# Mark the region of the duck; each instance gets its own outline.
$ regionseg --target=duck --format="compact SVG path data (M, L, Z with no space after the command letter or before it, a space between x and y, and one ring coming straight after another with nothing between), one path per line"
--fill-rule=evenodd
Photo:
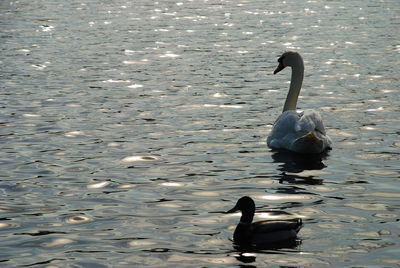
M253 222L255 211L255 204L253 199L247 195L239 199L234 207L225 213L233 213L241 210L241 217L239 222L234 231L233 238L234 243L238 245L254 245L256 246L293 241L297 239L297 234L303 225L302 221L300 218L284 220L268 220Z
M286 51L278 58L278 65L272 74L277 74L285 68L289 66L292 70L290 86L282 112L276 120L270 133L267 139L267 145L273 149L285 149L296 153L311 154L320 154L332 148L332 141L326 132L321 115L314 109L306 110L300 112L296 111L298 98L302 85L304 74L304 63L300 54L295 51Z

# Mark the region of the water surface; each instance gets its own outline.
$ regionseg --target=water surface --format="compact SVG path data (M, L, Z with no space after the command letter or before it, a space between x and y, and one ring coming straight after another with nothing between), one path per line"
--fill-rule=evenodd
M89 0L56 2L23 0L0 2L1 91L0 218L0 260L5 267L243 267L399 267L399 122L399 74L400 44L398 38L400 2L396 1L143 1L99 1ZM298 105L299 109L319 109L335 148L325 156L307 158L269 150L265 141L274 121L281 111L288 87L289 69L272 76L278 56L287 49L299 50L305 61L306 75ZM256 220L284 215L281 210L302 218L305 225L299 234L300 246L263 250L242 254L232 246L231 236L240 215L221 213L232 207L238 198L245 195L253 196L257 205Z

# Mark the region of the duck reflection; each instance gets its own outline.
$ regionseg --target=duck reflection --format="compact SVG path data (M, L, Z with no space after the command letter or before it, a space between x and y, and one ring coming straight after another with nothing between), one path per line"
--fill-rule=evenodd
M275 250L290 249L294 249L298 248L301 244L301 240L299 238L295 239L289 239L285 241L278 241L273 243L259 244L251 244L253 245L247 244L234 244L234 249L242 253L240 254L246 253L253 252L251 253L261 252L268 253L269 250L273 251ZM243 260L247 258L248 260L252 258L248 256L246 257L242 257ZM255 255L254 257L253 255L254 259L255 261Z
M241 253L240 255L235 257L238 261L240 261L245 264L238 266L241 268L257 268L257 266L252 265L248 265L246 264L255 262L256 258L255 254L249 253ZM279 266L279 268L298 268L298 266Z
M257 253L264 254L285 254L289 250L294 250L301 245L301 239L290 239L288 240L265 244L257 244L253 245L245 244L234 244L234 248L239 254L234 257L245 265L240 265L240 267L250 268L257 267L252 265L246 265L248 264L256 262ZM286 267L295 268L298 266L278 266L282 268Z

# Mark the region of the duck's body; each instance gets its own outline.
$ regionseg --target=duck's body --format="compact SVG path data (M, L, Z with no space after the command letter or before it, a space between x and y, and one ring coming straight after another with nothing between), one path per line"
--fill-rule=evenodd
M262 245L282 242L296 239L298 233L302 226L302 222L301 219L282 220L269 220L256 222L252 222L255 210L255 205L253 200L249 197L245 196L245 197L240 198L234 208L227 212L230 213L240 210L242 213L241 219L234 232L233 238L235 243L241 245L251 244L254 245Z
M268 244L291 240L297 238L297 232L301 229L302 225L301 219L295 219L293 220L287 220L283 221L273 220L269 220L256 222L249 224L243 223L239 223L236 228L233 237L235 243L242 244L254 244L258 245L263 244Z
M276 74L287 66L292 66L292 76L289 90L282 113L275 122L272 130L267 140L268 146L275 149L285 149L299 153L321 153L331 148L332 142L330 138L326 134L322 119L318 112L314 110L306 110L302 112L297 112L296 109L298 97L301 89L304 73L304 65L301 56L296 52L290 51L284 53L278 60L279 64L277 68L273 73Z

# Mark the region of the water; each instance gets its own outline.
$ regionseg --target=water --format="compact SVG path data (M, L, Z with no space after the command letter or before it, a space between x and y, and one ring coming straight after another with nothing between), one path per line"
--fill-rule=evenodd
M399 74L400 44L398 38L400 2L395 0L381 1L158 1L36 1L21 0L0 2L1 92L0 262L5 267L280 267L399 267L399 122ZM327 155L315 158L306 158L270 151L265 141L272 124L281 111L288 87L289 69L272 76L278 56L286 49L297 49L305 59L306 73L298 108L319 108L335 148ZM239 216L221 213L232 207L238 198L250 194L256 201L259 219L283 210L303 218L305 225L298 235L302 243L298 247L263 250L240 255L230 240Z

